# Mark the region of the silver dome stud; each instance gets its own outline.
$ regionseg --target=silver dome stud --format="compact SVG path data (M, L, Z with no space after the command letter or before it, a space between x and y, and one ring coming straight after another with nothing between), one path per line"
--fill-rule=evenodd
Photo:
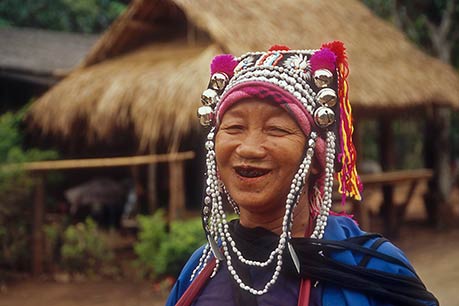
M198 108L197 113L200 123L203 126L207 126L211 125L212 122L214 117L213 110L210 106L206 106L206 105Z
M229 81L229 80L226 74L222 73L214 73L211 77L209 87L219 92L222 92L224 88L225 88Z
M319 127L324 128L329 126L335 122L335 115L332 109L322 106L318 108L317 108L315 112L314 113L314 119L316 123Z
M324 88L318 92L316 98L318 102L322 105L330 107L334 107L336 105L337 101L337 95L335 91L333 89L329 88Z
M201 103L206 106L214 106L218 103L217 102L218 95L216 91L212 89L207 89L202 93L201 98Z
M319 88L323 88L328 87L330 86L333 80L333 75L331 71L327 69L319 69L315 71L313 76L315 85Z

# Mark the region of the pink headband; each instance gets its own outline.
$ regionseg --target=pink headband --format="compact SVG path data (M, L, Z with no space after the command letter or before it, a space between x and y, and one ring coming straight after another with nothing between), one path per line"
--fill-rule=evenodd
M306 136L310 135L311 129L312 119L310 115L302 105L300 101L291 94L272 84L259 81L251 81L249 82L245 82L234 87L230 90L221 98L219 106L216 111L217 119L217 126L218 126L225 112L236 103L242 100L252 98L257 98L263 100L267 100L276 104L285 110L288 114L294 118Z

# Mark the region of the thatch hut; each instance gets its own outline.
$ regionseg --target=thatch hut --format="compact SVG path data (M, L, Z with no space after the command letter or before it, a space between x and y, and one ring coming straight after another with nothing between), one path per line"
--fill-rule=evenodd
M356 109L371 110L403 109L437 103L442 103L459 107L459 79L454 70L418 50L392 25L376 17L360 1L321 1L317 0L287 1L158 1L136 0L100 39L78 69L42 97L35 105L32 111L33 122L46 133L51 132L68 136L73 132L77 122L82 119L87 123L84 131L89 137L103 138L113 136L110 131L132 125L143 146L156 141L161 137L179 138L196 126L195 108L199 103L199 94L208 77L208 64L213 55L222 52L229 52L237 55L250 50L266 49L274 43L285 44L293 48L308 46L319 46L322 42L338 39L344 41L348 49L350 67L351 101ZM209 38L194 44L190 36L203 31ZM189 42L184 44L182 39L187 37Z
M75 133L84 133L87 139L97 140L115 137L114 131L133 129L141 148L153 148L161 138L168 143L171 150L177 150L181 139L197 127L195 111L199 103L199 96L208 79L208 64L214 55L223 52L237 55L250 50L263 50L274 44L284 44L294 48L309 46L320 46L324 41L341 40L347 45L351 71L350 78L351 100L358 114L394 111L405 112L414 108L429 108L439 104L459 108L459 77L452 68L420 51L392 25L374 16L360 1L280 0L229 1L217 0L171 0L167 1L135 0L124 13L99 40L79 68L39 99L31 110L31 122L45 133L56 134L69 139Z

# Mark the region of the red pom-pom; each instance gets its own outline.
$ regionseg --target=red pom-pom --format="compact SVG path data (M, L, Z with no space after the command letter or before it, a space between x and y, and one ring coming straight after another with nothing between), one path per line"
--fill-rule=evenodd
M331 41L333 42L325 43L322 46L322 48L327 48L329 49L336 55L338 64L339 63L344 63L346 59L345 47L343 42L339 41Z
M291 50L290 48L284 45L274 45L270 47L268 51L287 51Z
M230 79L234 74L234 70L235 68L238 64L238 62L233 55L229 54L222 54L214 57L213 61L212 59L210 70L211 70L211 75L218 72L223 73L221 72L225 73Z

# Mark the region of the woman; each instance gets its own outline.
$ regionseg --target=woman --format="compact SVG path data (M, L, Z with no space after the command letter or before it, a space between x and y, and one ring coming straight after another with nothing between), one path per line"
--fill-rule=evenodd
M216 56L211 65L211 79L201 98L203 105L198 111L201 123L211 127L206 143L207 155L207 186L202 213L203 225L209 243L195 252L184 268L168 299L167 305L405 305L438 305L438 301L426 289L401 251L379 235L363 233L349 217L330 214L334 173L338 172L339 189L344 195L360 199L361 185L355 169L355 150L351 140L353 130L347 88L347 63L343 45L340 41L324 44L320 50L291 50L284 46L274 46L266 52L253 52L236 59L230 55ZM227 222L223 202L228 202L240 216L239 220Z

